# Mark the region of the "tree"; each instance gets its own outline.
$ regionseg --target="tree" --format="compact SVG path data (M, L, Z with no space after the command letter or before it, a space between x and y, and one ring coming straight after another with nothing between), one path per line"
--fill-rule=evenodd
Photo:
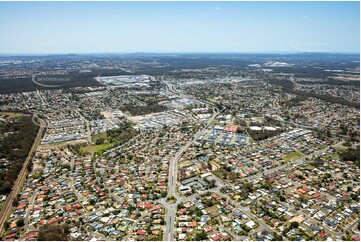
M202 232L196 234L195 236L195 240L198 241L208 240L208 236L204 230L200 231Z
M207 199L205 202L206 206L209 207L213 206L213 201L211 199Z
M16 223L17 227L23 227L24 225L24 220L23 219L19 219Z
M210 170L212 170L212 167L211 162L208 162L207 164L207 168Z
M8 169L0 169L0 194L6 194L10 193L14 183L19 173L22 168L24 161L28 155L31 149L34 140L38 131L39 127L32 122L32 116L23 116L16 119L12 122L7 122L1 125L0 126L0 134L9 133L9 135L4 136L0 141L0 159L4 158L12 161L6 168ZM27 170L31 170L30 164Z
M202 216L203 214L201 210L199 209L197 209L196 214L198 217Z
M349 147L346 151L340 152L340 158L344 161L354 161L356 163L357 160L359 163L360 157L360 146L356 146L358 147L356 149L350 148Z
M290 227L291 229L296 228L300 227L299 226L299 223L295 221L296 222L291 222Z
M149 225L146 229L147 233L150 234L152 233L150 226Z
M351 194L351 199L357 201L359 200L359 196L356 194Z
M183 208L185 208L184 204L181 202L177 205L177 209L179 210Z
M68 235L68 231L67 227L62 226L58 225L52 225L46 224L48 225L41 226L39 229L38 240L41 241L64 241L69 240Z
M98 138L95 143L97 144L95 145L99 145L104 143L105 139L103 138Z
M216 187L216 181L215 180L211 180L210 183L210 188L212 188Z
M12 203L13 207L17 207L19 202L17 197L14 198Z

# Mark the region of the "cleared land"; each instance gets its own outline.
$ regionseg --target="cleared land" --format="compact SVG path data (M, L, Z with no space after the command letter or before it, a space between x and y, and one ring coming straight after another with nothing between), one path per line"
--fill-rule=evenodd
M100 153L105 151L106 150L111 148L114 144L115 143L103 143L105 144L93 145L89 145L79 148L84 152L88 152L92 155L94 155L96 153L100 152Z
M294 151L296 152L291 152L287 154L283 157L284 160L289 161L296 160L304 156L304 154L303 153L299 151Z
M21 113L7 112L0 112L0 117L8 116L11 117L18 117L23 116L25 115Z

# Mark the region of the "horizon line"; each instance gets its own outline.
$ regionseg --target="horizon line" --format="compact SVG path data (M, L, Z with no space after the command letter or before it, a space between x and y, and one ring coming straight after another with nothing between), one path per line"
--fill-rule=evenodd
M64 53L55 53L57 52L51 53L0 53L0 57L27 56L42 56L65 55L113 55L136 54L351 54L356 55L356 54L360 55L360 52L332 51L125 51L123 52L92 52L74 53L70 52Z

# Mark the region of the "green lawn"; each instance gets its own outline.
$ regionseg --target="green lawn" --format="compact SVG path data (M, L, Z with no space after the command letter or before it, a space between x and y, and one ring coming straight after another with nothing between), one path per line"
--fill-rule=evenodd
M336 153L332 154L328 154L324 157L329 158L333 160L336 160L340 159L339 155Z
M167 196L166 202L169 203L176 203L177 199L173 196L169 196L168 198Z
M305 168L308 170L313 170L315 167L311 165L307 165Z
M92 137L92 142L94 142L94 143L99 139L103 138L105 141L108 137L108 136L106 132L102 133L100 133Z
M215 102L215 99L214 99L210 97L209 97L205 99L209 102Z
M79 148L84 152L89 152L92 156L94 153L101 152L102 152L106 150L111 148L114 144L112 143L103 143L105 144L95 145L89 145Z
M81 152L87 152L93 155L95 154L104 152L104 151L113 147L116 145L121 145L123 144L132 138L138 133L132 128L128 125L127 127L122 127L118 129L110 130L106 132L98 134L92 137L92 142L93 144L82 147L80 149Z
M348 147L340 145L341 146L336 146L334 147L337 152L342 152L347 150L348 148Z
M214 126L218 124L218 121L214 120L210 123L210 125Z
M0 116L6 116L4 115L15 117L19 117L25 115L21 113L7 112L0 112Z
M286 161L291 161L296 160L304 156L304 154L303 153L299 151L294 151L296 152L291 152L286 154L286 155L283 156L283 159Z
M92 138L93 145L88 145L80 148L81 151L84 152L88 152L92 155L93 155L98 152L103 152L108 149L111 148L115 144L113 143L107 143L107 142L108 136L106 132L102 133L101 133L94 136ZM95 144L98 139L104 139L104 140L106 143L99 144L97 145Z

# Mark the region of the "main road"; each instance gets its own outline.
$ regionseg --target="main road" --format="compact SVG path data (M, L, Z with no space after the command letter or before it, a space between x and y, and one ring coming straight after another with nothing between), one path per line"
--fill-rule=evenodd
M186 150L199 138L202 133L207 127L217 116L221 111L216 108L213 108L213 114L206 123L203 128L196 132L193 136L175 155L170 161L169 165L168 186L167 195L175 197L177 201L171 204L166 202L165 198L159 201L165 206L166 210L166 227L163 240L166 241L174 241L174 234L175 216L178 203L181 201L181 197L177 194L176 190L177 180L177 166L178 162ZM164 85L166 90L169 94L184 98L190 98L190 96L184 94L175 89L175 85L168 82L164 81L164 75L159 79ZM152 80L156 80L153 77Z
M81 117L86 124L87 132L87 140L88 144L92 144L91 137L91 135L90 122L77 110L74 111Z
M0 235L2 235L4 227L4 225L10 215L11 214L13 205L12 204L17 195L20 191L20 190L28 172L27 168L31 159L32 159L32 155L37 149L37 148L41 141L44 130L46 126L46 125L45 121L39 118L35 115L34 118L37 118L39 122L39 127L40 125L38 132L31 149L23 165L22 169L19 174L17 179L14 184L11 192L7 198L1 210L0 215Z
M196 132L190 140L177 152L175 156L171 159L169 167L168 184L168 196L174 196L177 200L177 202L172 204L164 204L166 208L167 213L166 218L166 228L164 234L164 241L174 241L174 231L175 217L177 206L181 198L177 194L176 190L177 180L177 166L178 162L186 150L199 138L202 133L207 127L215 118L219 114L219 110L215 109L213 114L203 128Z

